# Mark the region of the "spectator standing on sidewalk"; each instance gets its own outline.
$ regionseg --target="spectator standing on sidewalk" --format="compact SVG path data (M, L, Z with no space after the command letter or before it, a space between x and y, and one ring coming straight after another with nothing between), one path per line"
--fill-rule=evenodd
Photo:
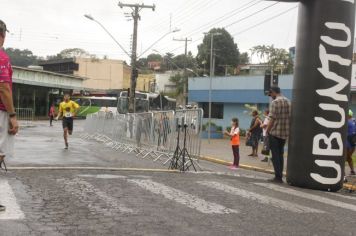
M264 162L268 162L268 156L270 155L266 153L270 151L268 136L267 131L267 130L270 119L269 116L269 109L266 109L264 112L264 119L262 125L261 123L261 127L263 131L263 148L262 152L266 152L264 153L266 154L262 153L266 157L262 160L260 161Z
M260 138L261 138L262 130L261 126L262 122L258 114L258 111L256 110L255 109L252 113L253 120L252 118L250 128L248 131L248 138L251 139L252 151L253 152L249 155L247 156L257 157L258 155L258 149Z
M279 183L283 183L282 176L283 178L284 160L284 149L286 141L289 135L289 129L291 107L290 102L287 98L282 95L279 87L272 87L269 94L273 100L270 107L270 112L269 116L270 120L267 130L268 136L269 134L270 147L272 154L272 161L275 173L275 178L271 179L270 181Z
M353 166L353 161L352 157L355 150L356 142L356 122L354 118L353 119L353 114L352 110L349 110L348 117L348 124L347 143L347 148L346 159L348 163L351 170L350 175L355 175L354 164Z
M230 142L232 146L233 155L234 157L234 161L232 166L230 166L231 169L235 169L239 167L239 162L240 156L239 152L240 140L239 121L237 118L233 118L231 124L231 128L230 132L226 131L225 132L226 135L230 137L231 141Z
M11 154L13 150L14 140L13 136L17 133L19 128L13 103L12 92L12 69L8 55L5 52L3 48L6 36L7 28L4 22L0 20L0 167L2 166L5 157ZM5 211L5 206L0 205L0 211Z

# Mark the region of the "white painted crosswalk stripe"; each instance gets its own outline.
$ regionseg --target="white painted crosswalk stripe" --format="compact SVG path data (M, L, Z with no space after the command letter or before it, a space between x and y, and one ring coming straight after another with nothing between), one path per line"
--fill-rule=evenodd
M306 199L315 201L330 205L336 207L342 208L353 211L356 211L356 205L354 204L350 204L338 201L320 196L300 191L295 190L295 189L283 187L274 184L262 183L253 183L256 185L264 187L272 190L291 195Z
M330 192L324 192L328 195L330 195L346 199L351 200L352 200L356 201L356 197L349 196L338 193Z
M186 206L190 208L206 214L223 214L238 213L237 210L227 208L221 205L215 203L209 202L196 196L190 194L176 189L154 181L145 179L132 179L128 181L137 185L142 188L151 192L155 194L163 195L165 198Z
M259 202L259 203L275 207L281 209L296 213L324 213L326 212L320 210L307 207L293 203L282 200L253 192L248 191L243 189L237 188L224 184L218 182L208 181L199 181L198 183L205 186L227 193L239 196L247 199L250 200Z
M117 199L108 195L104 192L96 188L88 182L77 178L68 180L70 179L58 179L57 182L63 184L65 190L78 198L82 202L86 204L95 210L95 211L104 215L111 215L116 212L127 213L133 213L133 210L119 203ZM93 203L98 199L103 202L106 206Z
M15 195L11 187L8 182L9 181L1 180L0 183L0 204L4 205L6 207L6 211L0 213L0 220L18 220L23 219L26 217L25 216L17 202L16 199Z

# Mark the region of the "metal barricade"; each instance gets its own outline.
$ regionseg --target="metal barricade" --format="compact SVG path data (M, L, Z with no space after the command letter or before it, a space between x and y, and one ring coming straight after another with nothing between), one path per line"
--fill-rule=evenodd
M100 112L94 114L88 115L84 126L84 133L82 136L83 139L94 140L103 144L107 147L117 151L128 153L135 153L135 156L143 158L149 158L155 161L160 161L164 164L168 163L173 157L177 146L185 144L184 148L196 162L200 154L200 135L202 124L202 117L203 111L199 109L197 110L184 110L176 112L172 111L162 111L130 114L116 114Z
M151 151L147 154L155 160L153 161L157 161L164 157L168 160L171 154L170 151L173 145L174 133L174 111L158 111L153 113L152 129L151 146L152 146Z
M31 108L15 108L16 115L18 120L19 120L19 125L22 126L33 126L34 114L33 109Z

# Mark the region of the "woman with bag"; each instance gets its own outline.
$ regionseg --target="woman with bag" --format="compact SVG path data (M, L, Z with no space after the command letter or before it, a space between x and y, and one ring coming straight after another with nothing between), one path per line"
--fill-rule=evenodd
M262 130L262 128L260 127L262 123L258 115L258 111L256 110L255 109L252 113L253 118L251 122L250 129L248 130L247 143L246 142L247 145L252 147L252 153L249 155L247 156L257 157L258 155L258 147L261 136Z
M268 125L270 120L269 115L269 111L267 108L264 112L264 119L262 125L261 123L261 127L263 131L263 149L261 153L261 154L266 156L265 157L263 160L260 161L264 162L268 162L268 157L270 153L269 142L269 140L267 130Z
M237 118L233 118L232 120L230 132L226 131L225 132L226 135L229 136L231 141L230 141L232 148L234 158L233 165L230 166L230 169L237 169L239 166L239 161L240 157L239 152L240 139L239 122Z

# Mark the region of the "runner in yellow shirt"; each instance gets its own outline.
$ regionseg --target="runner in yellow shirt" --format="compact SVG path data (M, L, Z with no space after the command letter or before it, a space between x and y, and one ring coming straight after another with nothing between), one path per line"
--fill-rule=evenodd
M75 102L71 100L70 99L70 95L65 93L64 97L64 101L60 103L59 108L58 116L56 118L57 121L61 116L63 119L62 124L64 133L65 149L68 149L69 145L68 144L68 134L72 136L73 128L73 119L75 116L80 106Z

